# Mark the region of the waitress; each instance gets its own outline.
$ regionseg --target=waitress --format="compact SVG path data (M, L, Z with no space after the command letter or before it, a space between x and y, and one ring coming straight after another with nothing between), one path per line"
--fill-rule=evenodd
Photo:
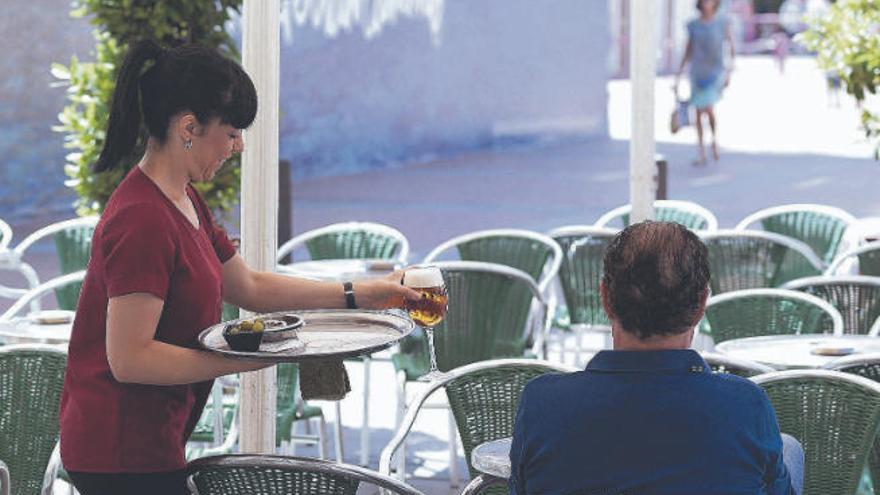
M147 128L146 151L113 193L97 226L69 346L69 356L60 412L62 460L76 488L84 495L125 494L186 494L184 445L200 415L215 377L258 369L267 365L240 361L197 350L197 336L200 330L219 322L223 300L254 312L307 308L343 308L350 305L342 284L305 280L251 270L239 255L223 230L214 223L209 209L190 183L210 181L226 160L243 149L241 131L252 124L257 110L257 95L251 80L240 66L213 50L194 45L166 50L150 40L133 44L120 69L112 101L104 146L94 170L107 173L130 160L142 127ZM379 310L419 296L399 283L400 273L384 279L358 282L352 287L356 306Z

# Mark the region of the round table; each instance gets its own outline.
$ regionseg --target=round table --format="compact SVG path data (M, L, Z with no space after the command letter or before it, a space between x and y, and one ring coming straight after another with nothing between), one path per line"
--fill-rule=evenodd
M57 324L44 324L35 322L26 317L19 317L6 321L0 322L0 340L8 344L17 343L33 343L66 344L69 342L72 328L72 322Z
M384 259L328 259L324 260L303 261L285 265L278 265L277 269L278 273L324 281L341 281L383 277L402 267L397 261Z
M512 438L505 438L497 440L486 442L473 449L471 456L471 463L474 469L488 475L498 478L506 479L509 478L511 469L509 453L511 448Z
M729 340L716 345L715 351L733 357L765 364L777 369L804 368L819 368L832 361L843 355L821 355L813 352L824 349L831 350L848 347L854 351L849 354L872 352L880 352L880 337L860 335L847 335L839 336L816 334L804 334L800 335L764 336Z

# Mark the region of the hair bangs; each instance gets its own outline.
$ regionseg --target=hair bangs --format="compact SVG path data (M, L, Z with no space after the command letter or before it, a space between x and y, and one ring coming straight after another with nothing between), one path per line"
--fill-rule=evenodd
M241 68L235 67L232 74L231 85L222 104L220 112L220 117L221 121L238 129L245 129L249 127L255 119L258 105L256 90L250 78Z

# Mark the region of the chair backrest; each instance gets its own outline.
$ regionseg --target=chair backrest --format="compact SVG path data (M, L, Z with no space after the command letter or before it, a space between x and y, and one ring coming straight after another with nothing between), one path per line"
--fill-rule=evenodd
M802 291L820 298L832 304L843 316L844 326L844 333L878 335L871 332L872 326L880 315L880 277L856 276L818 276L794 280L784 285L786 289Z
M432 263L439 260L441 256L454 248L460 260L495 263L512 267L527 273L535 280L542 292L545 291L551 280L556 276L563 258L563 253L560 247L552 238L536 232L518 229L495 229L473 232L447 240L436 247L424 258L423 263Z
M725 293L709 298L705 315L710 327L710 332L715 344L733 339L769 335L828 333L838 335L843 333L843 319L839 312L828 302L820 298L802 292L780 289L750 289Z
M387 225L369 222L344 222L330 225L303 233L285 242L277 251L277 262L281 261L299 247L305 246L312 260L337 259L390 259L405 263L409 253L409 242L401 232Z
M380 472L390 473L391 459L406 437L426 400L437 390L445 387L450 406L455 416L466 457L468 466L471 466L471 453L476 446L488 441L511 437L521 394L526 383L538 376L548 373L575 372L578 368L543 361L524 359L506 359L474 363L452 370L443 378L433 382L411 401L407 408L407 412L398 430L380 455ZM471 467L471 475L475 477L476 473Z
M437 364L440 370L447 371L470 363L492 359L523 356L529 341L526 324L532 300L538 300L546 312L546 305L540 290L531 277L522 271L507 266L491 263L459 261L433 263L442 271L448 295L448 309L445 319L434 330Z
M742 231L720 230L722 231L702 233L701 237L708 249L711 276L710 285L713 295L736 290L778 287L791 280L798 278L817 275L822 272L822 263L805 243L777 234L758 231Z
M28 291L0 316L0 321L7 320L15 316L33 301L58 288L77 285L81 285L86 273L84 269L80 271L60 276L45 282Z
M713 231L718 229L718 219L706 208L693 202L676 200L656 200L653 204L655 221L667 221L679 223L692 230L698 230ZM630 222L631 205L624 205L604 213L595 223L595 227L627 227Z
M874 443L880 421L880 385L866 378L829 370L790 370L756 376L751 379L765 389L775 410L781 432L794 436L803 446L805 455L803 495L850 495L855 493L861 479L863 470Z
M604 272L603 267L605 250L617 231L605 228L588 226L568 226L552 230L549 234L562 248L564 253L559 273L559 278L571 323L576 325L605 326L610 324L601 301L599 286Z
M873 242L841 254L837 256L825 272L826 275L833 275L840 269L843 264L849 261L856 256L858 260L858 275L880 276L880 242Z
M22 296L0 316L0 321L7 320L17 315L26 306L53 290L66 287L81 285L86 273L85 270L80 271L60 276L45 282L29 290Z
M423 495L420 491L398 480L371 470L356 466L317 459L271 455L232 454L228 455L207 457L191 461L187 468L189 474L188 488L195 495L355 495L361 482L366 483L399 495Z
M55 346L35 344L0 346L0 458L8 467L11 478L11 493L17 495L40 495L50 457L59 439L58 415L66 365L66 353Z
M776 371L772 367L751 361L709 352L700 352L701 356L715 373L727 373L743 377L748 378L762 374Z
M72 219L51 224L34 232L21 241L14 250L21 259L30 247L39 241L51 235L54 239L60 270L63 275L86 269L91 253L92 237L100 217L92 216ZM73 284L69 286L57 288L55 292L59 308L69 310L75 310L82 284Z
M763 230L780 234L799 240L807 244L820 259L826 264L830 263L836 255L846 229L856 220L854 216L842 209L825 205L809 204L790 204L760 210L746 217L734 229L739 230L746 230L751 225L759 222Z
M0 251L7 249L11 241L12 237L12 230L10 226L4 221L0 218Z

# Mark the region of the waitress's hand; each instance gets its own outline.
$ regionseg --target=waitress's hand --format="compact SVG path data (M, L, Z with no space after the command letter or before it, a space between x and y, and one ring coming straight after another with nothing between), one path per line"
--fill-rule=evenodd
M403 270L397 270L387 276L382 278L367 280L362 280L353 282L355 302L359 308L368 309L378 309L401 308L404 304L404 300L418 300L421 296L419 292L402 285Z

